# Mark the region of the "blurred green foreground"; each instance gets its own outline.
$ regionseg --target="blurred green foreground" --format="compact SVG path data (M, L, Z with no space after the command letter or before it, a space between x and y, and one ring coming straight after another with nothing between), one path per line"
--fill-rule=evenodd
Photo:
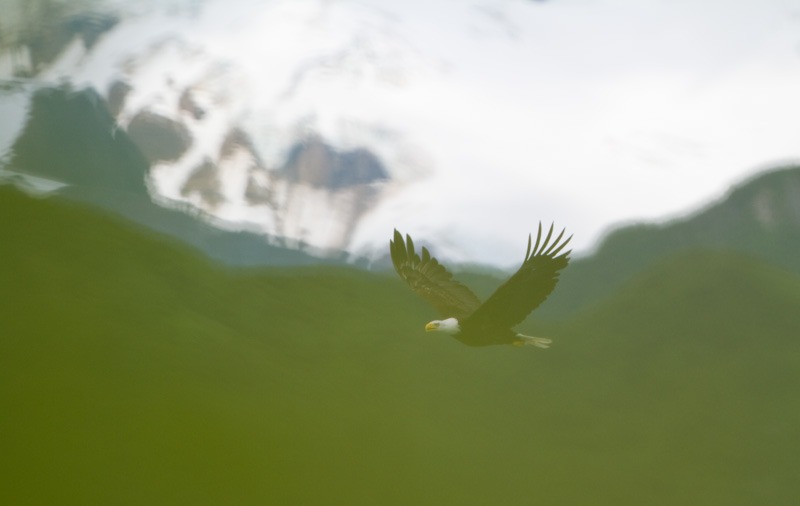
M554 338L551 350L503 347L474 349L423 331L424 324L437 315L395 276L337 268L225 270L182 246L94 212L53 200L37 200L0 186L0 503L11 505L263 505L267 504L434 505L676 505L798 504L800 467L800 278L756 260L726 252L688 251L673 255L586 310L560 322L523 325L519 330Z

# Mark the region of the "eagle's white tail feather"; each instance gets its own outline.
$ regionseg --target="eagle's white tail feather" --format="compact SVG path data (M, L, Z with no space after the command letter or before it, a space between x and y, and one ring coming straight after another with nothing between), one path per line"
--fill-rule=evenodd
M518 340L511 344L515 346L533 345L540 348L547 349L552 342L552 339L537 337L529 336L521 334L517 334Z

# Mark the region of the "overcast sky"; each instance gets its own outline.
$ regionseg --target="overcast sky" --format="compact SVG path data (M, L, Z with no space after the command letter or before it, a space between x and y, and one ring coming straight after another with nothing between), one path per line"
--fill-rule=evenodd
M428 134L437 140L438 159L445 175L436 179L466 192L463 198L478 205L470 210L467 203L442 202L441 210L457 207L486 237L499 220L520 233L531 219L556 220L574 232L577 249L587 249L610 224L634 220L660 220L688 212L721 195L733 184L771 165L800 160L800 1L733 1L554 0L542 3L511 1L472 3L470 10L487 14L479 17L464 11L462 19L447 16L448 9L429 11L406 4L402 16L418 27L418 38L452 66L440 92L429 94L430 110L437 111ZM485 251L492 242L481 243L480 257L502 254ZM480 176L481 168L498 177L489 182Z

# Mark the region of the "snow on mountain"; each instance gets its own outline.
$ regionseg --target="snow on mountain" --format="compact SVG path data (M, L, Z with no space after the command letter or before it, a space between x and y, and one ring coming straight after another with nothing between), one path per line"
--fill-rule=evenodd
M77 86L92 86L104 95L120 126L135 140L152 164L150 188L162 201L185 201L219 218L296 242L334 251L349 248L359 222L389 189L432 171L420 141L406 125L393 120L391 109L404 107L402 95L415 86L415 79L439 78L434 64L395 31L396 20L383 11L346 4L311 1L242 2L231 10L229 2L210 2L193 14L166 12L126 17L88 49L78 37L36 78L47 83L67 80Z
M514 263L523 253L525 235L541 220L570 228L577 248L587 248L609 224L631 218L655 218L685 210L725 191L735 181L767 163L798 157L793 125L799 111L800 62L795 53L797 24L790 4L777 0L751 5L672 4L615 0L424 2L292 0L175 0L168 3L95 0L101 32L74 38L55 58L33 69L38 82L93 86L104 98L117 121L152 163L148 185L159 202L189 204L230 223L319 248L369 255L384 250L393 227L435 244L437 254L457 260Z

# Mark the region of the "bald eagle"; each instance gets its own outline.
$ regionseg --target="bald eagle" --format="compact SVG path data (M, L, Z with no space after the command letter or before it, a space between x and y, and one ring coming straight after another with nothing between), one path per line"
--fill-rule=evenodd
M530 234L526 254L521 267L482 304L475 294L464 285L452 279L452 274L433 257L425 247L421 248L421 257L417 254L411 237L406 234L406 242L398 231L394 230L394 240L390 241L391 258L397 273L410 285L413 290L437 309L445 319L431 321L424 329L429 332L441 332L452 336L463 343L472 346L506 345L521 346L529 344L546 349L552 340L519 334L512 329L545 300L555 287L560 272L568 265L570 250L558 255L569 242L572 236L561 242L564 231L550 244L553 231L553 225L542 243L542 227L540 222L536 242L532 249Z

